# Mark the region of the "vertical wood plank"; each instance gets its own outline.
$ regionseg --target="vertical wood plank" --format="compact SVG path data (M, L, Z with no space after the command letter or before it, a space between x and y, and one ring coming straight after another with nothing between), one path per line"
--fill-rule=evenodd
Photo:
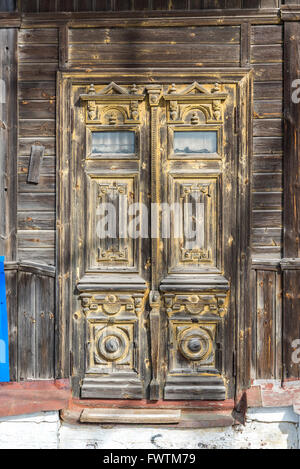
M18 297L17 293L18 277L17 279L18 273L16 269L6 270L5 273L6 282L7 300L8 322L9 337L10 371L10 381L18 381Z
M35 290L36 288L36 297L35 301L36 313L36 352L37 356L36 373L36 379L50 379L54 378L55 360L55 314L54 291L54 279L46 276L37 276Z
M13 29L2 29L0 32L0 41L1 45L0 52L0 152L0 255L4 255L7 261L15 260L17 247L16 242L17 218L17 171L17 61L16 57L17 39L17 31Z
M275 305L276 277L276 273L268 271L257 273L257 379L275 379L275 332L276 322Z
M285 147L284 170L284 249L285 265L291 264L284 273L283 307L284 311L283 324L283 348L284 378L291 379L300 377L300 366L292 361L292 345L294 341L300 338L300 322L299 317L300 297L299 293L300 275L300 163L300 106L292 96L295 90L294 81L300 79L300 22L286 22L284 27L285 31L284 43L285 55L284 80L284 99Z
M36 321L35 298L35 276L30 273L20 272L18 279L18 352L19 374L19 380L22 381L36 378L36 339Z

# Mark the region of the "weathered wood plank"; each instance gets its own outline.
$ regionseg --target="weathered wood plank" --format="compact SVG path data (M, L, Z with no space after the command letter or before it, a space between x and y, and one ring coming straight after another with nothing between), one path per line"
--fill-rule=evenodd
M50 194L48 193L34 193L28 192L30 193L23 193L19 194L18 208L21 214L24 211L33 212L37 211L54 212L55 210L55 193Z
M17 270L6 270L5 272L7 299L8 322L9 342L10 376L10 381L16 381L18 378L18 337L19 333L18 314L18 283Z
M283 44L283 25L260 25L258 26L252 26L251 43L254 45Z
M55 304L54 300L55 286L55 280L50 277L45 277L37 276L36 279L36 328L37 332L36 337L37 362L36 371L36 379L50 379L54 377L55 363L54 364L55 356Z
M253 193L253 209L256 210L282 210L283 208L283 193L281 192L262 192L258 193Z
M276 379L276 366L275 362L276 358L276 273L272 272L258 272L257 275L257 379Z
M31 212L18 212L18 229L22 231L29 230L27 231L55 230L55 212L45 212L47 211L39 212L35 212L29 211Z
M19 102L19 113L20 119L55 119L55 110L56 112L55 104L55 100L36 100L38 101L30 100L24 100Z
M279 118L283 117L283 105L282 100L278 99L273 99L275 100L259 100L254 102L254 117L260 119L270 119Z
M21 62L32 62L43 63L43 62L47 63L51 62L55 63L58 62L58 48L56 45L48 44L19 44L19 57Z
M152 44L172 44L176 43L179 48L181 44L227 44L239 44L240 40L240 28L236 26L228 27L207 27L186 28L181 29L179 28L129 28L123 29L119 28L113 29L95 28L91 29L87 28L81 29L82 28L70 29L69 40L71 44L142 44L150 46Z
M126 44L117 45L108 43L104 49L102 45L85 45L83 44L74 46L70 44L70 64L81 64L82 67L85 64L93 64L101 62L103 64L151 64L156 63L159 67L159 64L181 63L202 64L210 64L221 63L224 65L240 63L240 49L239 45L232 45L226 44L218 45L204 44L197 48L194 45L182 44L179 49L176 45L165 44L163 50L161 45L151 44L140 45L138 44L134 46Z
M35 287L35 276L32 274L20 272L18 276L18 361L19 367L18 372L20 381L26 380L35 379L36 373L36 344L35 340L36 330L36 320L35 297L36 292Z
M56 95L55 83L54 81L44 82L39 82L35 81L33 82L20 82L19 87L19 99L24 100L54 100Z
M36 248L19 248L18 252L19 256L19 259L23 261L30 261L53 266L55 265L55 250L52 248L45 248L39 249L35 247Z
M22 138L24 137L19 138L19 159L21 165L22 163L22 157L28 157L31 153L31 149L32 145L43 145L45 148L45 157L50 157L55 155L55 139L53 136L52 138L44 137L32 136L36 138L31 137L27 138ZM27 120L22 122L28 122ZM45 163L45 158L44 161Z
M17 255L16 230L17 196L16 190L17 180L17 83L17 60L16 56L17 40L17 31L14 29L0 29L0 41L1 45L0 52L0 156L0 255L6 256L6 261L15 260Z
M30 160L28 172L27 182L30 183L38 184L39 183L40 171L41 166L44 155L44 151L45 151L44 147L42 146L33 145L32 147Z
M19 44L35 44L33 45L40 44L58 44L58 28L37 28L33 29L20 29L19 36L18 40Z
M18 244L20 249L28 249L35 248L39 249L50 248L54 248L55 242L55 231L35 231L18 231Z
M287 260L296 259L296 263L300 256L300 207L299 203L300 197L300 148L299 144L300 114L300 104L291 98L295 89L293 85L294 80L300 79L300 22L286 22L284 26L285 30L284 46L285 50L284 102L285 114L285 151L284 178L284 256ZM300 271L294 266L295 270L288 270L284 272L283 291L283 351L284 379L300 378L300 366L293 358L294 347L292 343L300 338L300 323L299 319L300 297L299 293Z
M256 137L281 137L283 134L283 120L281 119L254 119L253 126L253 136Z
M54 193L56 185L55 176L51 175L47 176L43 175L40 178L39 183L38 185L34 185L28 184L27 179L27 175L25 174L20 174L18 178L18 192L21 193L27 192L31 193L35 192L44 193Z

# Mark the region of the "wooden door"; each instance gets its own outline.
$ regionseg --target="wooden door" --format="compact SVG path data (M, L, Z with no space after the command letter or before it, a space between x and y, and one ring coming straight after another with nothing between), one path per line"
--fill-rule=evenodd
M166 82L126 82L121 85L108 81L93 85L76 84L70 96L71 119L70 160L71 185L70 189L71 231L71 301L73 312L71 354L73 383L83 399L222 400L234 397L234 346L237 275L237 218L239 142L236 120L237 110L236 84L201 84L186 77L177 84Z

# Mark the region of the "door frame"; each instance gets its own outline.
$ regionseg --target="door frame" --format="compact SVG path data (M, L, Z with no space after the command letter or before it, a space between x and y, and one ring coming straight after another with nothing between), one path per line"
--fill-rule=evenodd
M57 267L56 284L56 378L67 378L72 377L72 322L80 312L72 312L73 292L74 241L73 237L71 196L73 188L73 175L70 164L72 157L71 129L74 109L71 108L72 85L104 84L112 80L121 83L185 83L188 77L201 84L224 83L235 84L237 92L235 122L235 131L238 136L239 155L237 173L239 175L237 183L237 220L241 221L238 225L236 242L237 250L235 309L235 341L233 361L233 375L236 379L236 396L241 389L247 388L250 382L250 370L249 363L251 351L251 334L250 291L249 287L251 264L251 173L252 150L253 82L251 68L225 68L221 69L207 68L183 68L177 71L170 69L133 69L105 69L101 71L85 72L58 72L57 81L57 200L56 263ZM73 388L79 387L79 383L73 383Z

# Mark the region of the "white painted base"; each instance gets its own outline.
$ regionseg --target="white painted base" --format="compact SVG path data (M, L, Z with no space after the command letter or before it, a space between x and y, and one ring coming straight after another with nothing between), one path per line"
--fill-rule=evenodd
M125 427L118 427L94 425L70 425L60 422L58 412L45 413L28 416L0 419L0 449L106 449L169 449L291 449L300 449L300 425L299 417L294 413L292 408L283 408L281 409L253 409L249 411L246 425L223 429L187 430L168 429L163 427L156 428L131 426Z

